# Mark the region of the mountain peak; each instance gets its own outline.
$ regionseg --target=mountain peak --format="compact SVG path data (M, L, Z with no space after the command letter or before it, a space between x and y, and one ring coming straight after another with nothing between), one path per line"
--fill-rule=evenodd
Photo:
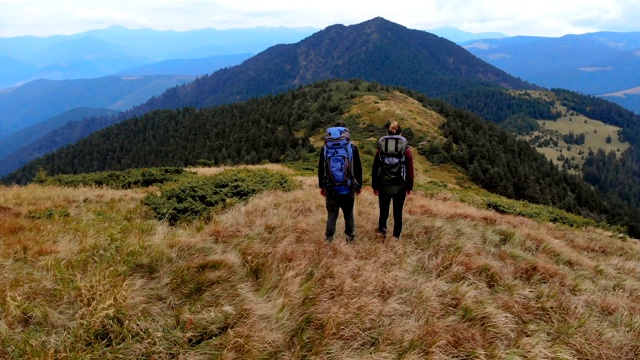
M398 24L397 24L386 19L382 17L379 16L363 22L359 25L366 25L364 24L374 25L393 24L399 26L403 26Z
M370 30L377 29L387 29L385 30L394 29L397 31L409 30L408 28L400 24L393 22L382 17L376 17L358 24L352 25L357 28L362 28Z

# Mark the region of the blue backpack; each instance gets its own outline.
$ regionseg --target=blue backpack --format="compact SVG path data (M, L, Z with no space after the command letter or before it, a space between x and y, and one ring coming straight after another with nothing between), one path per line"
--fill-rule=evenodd
M355 180L353 176L353 167L352 163L353 157L353 150L350 141L350 133L348 129L344 127L331 127L326 130L324 142L324 182L326 190L339 194L346 194L350 193L355 185Z

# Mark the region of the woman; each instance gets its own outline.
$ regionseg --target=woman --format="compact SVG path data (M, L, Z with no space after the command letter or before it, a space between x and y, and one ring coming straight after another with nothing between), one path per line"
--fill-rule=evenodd
M387 131L388 135L378 139L378 150L374 159L372 171L372 185L374 194L378 196L380 209L378 227L377 231L382 237L386 237L387 229L387 223L391 202L393 202L393 214L394 220L393 237L398 240L402 231L402 215L405 198L413 192L414 172L412 153L408 146L407 141L401 134L401 128L395 120L390 125Z

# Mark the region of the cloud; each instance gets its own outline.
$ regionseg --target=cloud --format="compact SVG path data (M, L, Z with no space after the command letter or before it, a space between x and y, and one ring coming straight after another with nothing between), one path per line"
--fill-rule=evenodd
M132 28L152 28L160 30L186 30L207 28L226 29L230 28L266 26L307 27L323 28L335 24L351 25L379 16L411 28L427 30L448 26L471 32L501 32L510 35L528 35L555 36L607 30L612 31L640 31L637 20L640 16L640 9L633 0L614 0L605 2L600 0L540 0L525 2L509 0L392 0L372 0L365 2L337 0L308 1L272 0L187 0L183 1L167 0L60 0L55 2L48 0L0 0L0 36L69 34L114 25L120 25Z

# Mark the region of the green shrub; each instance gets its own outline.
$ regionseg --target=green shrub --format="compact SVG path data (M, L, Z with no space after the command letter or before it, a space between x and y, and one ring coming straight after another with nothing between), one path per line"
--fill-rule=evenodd
M536 220L557 223L573 227L594 226L599 226L594 220L585 218L553 207L529 203L525 201L518 201L505 198L493 197L486 200L485 204L487 208L494 210L500 213L522 216ZM606 224L598 224L602 226L606 226Z
M269 170L232 169L212 176L201 176L164 189L158 194L150 194L145 197L144 204L152 208L158 219L166 220L171 224L198 219L209 219L212 213L223 209L240 201L244 201L254 195L264 191L273 190L291 191L300 185L291 177L280 172Z

